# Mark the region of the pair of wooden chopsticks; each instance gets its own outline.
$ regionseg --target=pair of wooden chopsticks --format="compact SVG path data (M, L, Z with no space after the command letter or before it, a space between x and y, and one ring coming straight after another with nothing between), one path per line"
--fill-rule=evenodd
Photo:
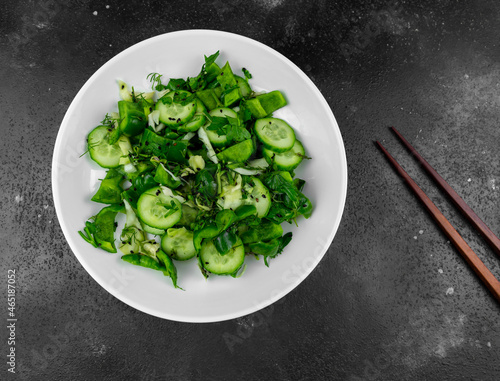
M437 223L477 275L483 282L497 300L500 302L500 283L479 258L430 199L383 146L378 140L376 143L397 171L409 185L416 195L425 206ZM393 126L393 131L402 142L416 158L427 172L450 198L458 208L484 237L494 250L500 255L500 240L486 225L451 187L428 163Z

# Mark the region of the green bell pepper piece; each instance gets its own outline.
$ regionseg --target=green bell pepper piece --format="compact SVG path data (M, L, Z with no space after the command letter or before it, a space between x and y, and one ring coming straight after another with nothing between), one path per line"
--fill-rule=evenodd
M221 231L217 225L208 225L201 229L194 232L193 241L194 247L198 253L201 248L201 244L204 238L205 239L210 239L216 237L220 232Z
M114 233L116 229L115 219L118 212L123 211L123 206L115 204L105 207L95 216L85 223L85 227L83 231L78 231L79 235L86 241L95 247L98 247L104 250L112 253L116 253L116 249L114 241Z
M244 244L252 243L261 241L266 242L282 236L283 234L283 229L280 224L277 224L267 220L263 220L258 226L251 228L245 232L241 234L240 238Z
M181 181L178 177L178 179L174 179L170 173L166 170L165 166L161 163L157 166L154 178L154 180L157 182L170 188L170 189L174 189L178 188L181 184Z
M187 162L186 157L188 141L184 140L174 140L163 137L159 135L147 128L144 131L141 140L141 148L143 152L166 158L169 161L181 163Z
M117 204L121 203L121 193L124 191L120 185L124 177L117 171L111 168L106 174L105 178L102 180L98 190L95 195L91 199L92 201L107 204Z
M144 113L143 108L140 104L132 102L124 101L119 101L118 106L120 117L120 121L119 125L120 131L123 135L128 136L135 136L141 134L144 130L147 124L147 118Z
M122 256L121 259L131 264L155 270L160 271L166 276L171 278L172 281L175 288L180 288L177 284L177 271L171 259L160 249L156 254L159 261L158 261L146 255L140 254L127 254Z
M219 254L224 255L228 253L236 243L238 240L238 236L229 229L218 234L212 241L215 247Z
M235 210L225 209L217 213L215 220L215 224L209 225L201 229L194 232L193 243L197 252L200 250L203 239L210 239L215 238L226 231L232 224L257 213L256 209L254 205L242 205ZM228 242L234 238L228 234L223 238ZM217 250L222 254L222 253L219 249L216 245Z
M203 169L197 173L195 179L195 186L198 192L202 194L210 200L215 199L217 195L218 186L216 181L214 177L208 169Z

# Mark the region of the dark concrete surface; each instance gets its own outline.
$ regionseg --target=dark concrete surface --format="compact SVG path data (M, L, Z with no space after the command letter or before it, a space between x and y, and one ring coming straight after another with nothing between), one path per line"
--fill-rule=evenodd
M492 298L372 143L380 139L443 211L495 275L500 276L500 261L439 191L388 130L392 124L400 130L496 233L500 235L500 3L496 1L296 1L288 0L124 2L120 1L4 0L0 2L0 136L1 178L0 207L2 318L7 327L7 270L16 270L16 374L8 374L8 328L1 329L2 379L49 380L500 380L500 305ZM101 65L128 46L158 34L190 28L220 29L244 35L266 44L287 56L308 74L327 99L337 119L345 141L349 170L348 196L342 223L326 256L307 279L280 302L250 316L215 324L185 324L158 319L133 309L108 294L85 271L66 244L55 214L50 184L52 150L63 114L82 85Z

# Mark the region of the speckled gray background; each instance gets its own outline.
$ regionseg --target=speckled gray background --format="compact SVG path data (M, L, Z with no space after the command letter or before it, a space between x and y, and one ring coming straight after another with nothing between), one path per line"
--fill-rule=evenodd
M500 3L496 1L299 1L288 0L124 2L118 1L4 0L0 2L0 137L1 178L0 207L2 318L7 326L7 270L16 269L16 375L7 374L8 329L1 329L2 379L49 380L500 380L500 308L372 143L380 139L443 211L495 275L500 276L499 260L424 174L387 128L393 124L402 132L496 233L500 235ZM273 306L240 319L214 324L185 324L158 319L132 309L108 294L84 270L67 245L56 218L51 191L51 157L59 125L70 102L87 79L105 62L128 46L158 34L190 28L220 29L244 35L266 44L288 57L308 74L328 100L344 137L349 169L349 189L343 220L331 248L319 265L299 287Z

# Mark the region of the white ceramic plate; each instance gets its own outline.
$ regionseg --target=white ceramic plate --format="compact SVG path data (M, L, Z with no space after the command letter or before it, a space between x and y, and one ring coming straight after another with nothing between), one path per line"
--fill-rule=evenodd
M244 316L270 305L291 291L305 279L326 253L341 221L347 191L347 166L343 141L336 121L328 104L310 79L292 62L276 51L252 39L225 32L206 30L187 30L162 35L146 40L127 49L102 66L84 85L71 104L61 124L54 150L52 168L52 183L55 207L62 230L72 250L87 272L106 290L125 303L148 314L176 321L191 322L215 322ZM77 234L89 217L96 214L103 205L89 201L105 172L86 156L79 157L86 149L85 142L88 132L100 123L106 113L117 110L118 92L116 79L122 79L139 90L150 90L150 84L146 77L151 72L161 73L165 77L183 78L197 75L204 61L203 57L220 50L218 61L221 65L228 59L235 73L245 66L253 76L249 83L257 90L282 90L290 104L274 115L287 120L294 128L312 160L304 161L296 174L307 181L304 192L313 202L315 209L311 218L299 220L299 228L287 226L293 233L293 239L282 254L270 262L270 268L248 256L246 273L239 278L212 276L207 280L200 274L196 261L177 262L179 284L185 291L174 289L169 278L158 272L130 265L120 259L120 254L111 254L92 247Z

